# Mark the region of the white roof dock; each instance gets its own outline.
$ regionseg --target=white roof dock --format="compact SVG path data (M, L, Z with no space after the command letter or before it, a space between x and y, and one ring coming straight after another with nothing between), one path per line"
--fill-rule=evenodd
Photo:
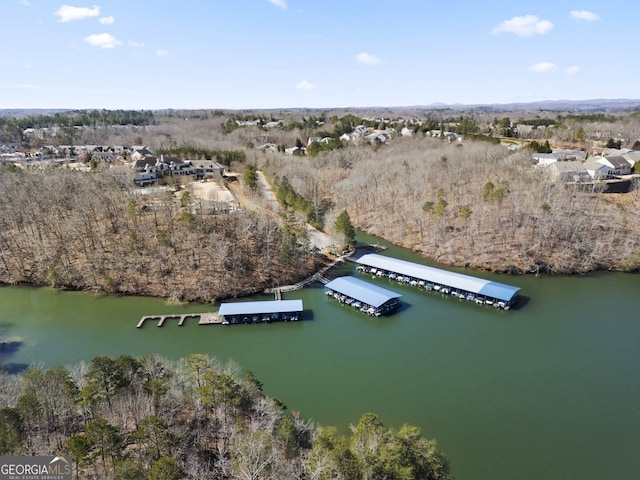
M222 316L245 315L267 314L278 313L290 313L303 312L303 302L300 298L295 300L256 301L248 302L221 303L219 309L218 314Z
M378 308L390 300L401 297L401 295L394 292L372 284L351 276L344 276L335 279L325 285L326 288L337 292L355 299L366 304Z
M378 254L366 254L356 260L359 264L405 275L424 281L442 285L472 293L486 296L506 302L511 302L517 294L520 288L468 275L452 272L407 261L393 258Z

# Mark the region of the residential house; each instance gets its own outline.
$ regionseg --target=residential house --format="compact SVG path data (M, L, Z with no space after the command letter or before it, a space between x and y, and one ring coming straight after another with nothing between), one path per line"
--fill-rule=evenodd
M290 155L303 155L305 154L305 150L306 149L295 146L294 147L286 148L285 150L285 154Z
M580 160L584 161L587 157L587 152L580 150L570 150L556 149L553 153L559 154L562 160Z
M261 122L258 120L236 120L236 124L239 126L256 126Z
M350 133L344 133L340 136L340 140L345 142L349 142L353 141L358 137L352 132Z
M164 173L172 175L193 175L191 161L185 161L176 157L167 156L161 155L159 161L160 164L164 166Z
M563 182L581 182L591 180L591 177L584 166L583 162L575 161L564 161L562 162L554 162L544 167L546 172L547 172L552 180Z
M359 136L364 136L367 132L367 128L363 125L359 125L354 129L353 133L354 133Z
M602 156L608 158L612 156L620 156L624 158L630 165L632 169L636 163L640 161L640 151L636 151L631 149L619 149L605 148L602 152Z
M191 160L190 162L192 166L193 174L198 179L219 175L220 176L224 176L224 166L214 161L210 160Z
M20 146L17 144L13 143L10 143L6 144L2 144L0 147L0 153L5 154L9 154L20 150Z
M532 154L532 159L536 161L540 165L547 165L555 162L562 161L584 161L587 156L586 152L574 150L557 150L550 153L536 153L538 152Z
M447 132L444 133L444 136L449 139L450 142L456 140L460 142L463 140L463 136L456 133L447 131Z
M146 157L146 156L150 156L154 155L152 150L145 147L131 147L131 152L130 159L133 161L137 161Z
M627 160L623 156L617 155L609 156L602 157L601 162L606 165L610 166L613 170L612 171L612 175L627 175L632 173L632 167Z
M390 137L387 133L382 132L380 133L375 133L375 132L365 137L366 140L371 143L378 144L384 143L388 141Z
M148 185L154 183L164 175L164 166L159 162L157 158L151 155L145 157L137 160L133 163L134 176L135 174L134 181L137 185L142 186Z
M115 161L116 159L116 155L111 151L101 151L95 150L97 151L92 152L91 157L93 161L98 162L102 162L111 163Z
M586 169L592 179L597 180L601 180L606 179L611 177L613 170L611 166L605 164L601 161L604 157L592 157L583 164L585 169Z
M634 151L632 150L622 155L621 156L627 160L633 169L635 167L636 163L640 162L640 151Z

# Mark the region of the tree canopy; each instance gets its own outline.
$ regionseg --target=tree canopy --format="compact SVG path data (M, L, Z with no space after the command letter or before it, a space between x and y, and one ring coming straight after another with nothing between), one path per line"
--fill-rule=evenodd
M49 370L33 367L18 377L0 373L0 455L49 455L51 451L73 457L75 478L113 478L117 480L167 480L211 478L337 479L444 480L450 478L449 463L434 441L424 438L416 426L404 425L397 429L384 426L374 413L365 413L349 436L343 436L335 426L320 427L289 412L282 403L263 394L261 384L250 371L241 380L216 359L203 354L193 354L174 363L156 355L139 358L124 355L117 358L102 356L92 358L88 370L81 365L57 366ZM95 396L87 404L88 392Z
M356 234L355 229L352 223L348 213L346 210L343 210L335 220L335 225L336 231L344 235L345 243L351 245L355 245L355 240Z

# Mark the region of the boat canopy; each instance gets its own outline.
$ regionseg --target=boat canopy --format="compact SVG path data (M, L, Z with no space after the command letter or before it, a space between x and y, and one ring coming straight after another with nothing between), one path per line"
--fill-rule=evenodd
M401 297L401 295L378 286L351 276L344 276L334 279L325 285L326 288L350 297L374 307L378 308L390 300Z
M423 265L378 254L366 254L356 260L360 264L368 267L380 269L412 277L427 282L443 285L468 292L493 298L506 302L511 302L519 292L520 288L472 276Z
M295 300L256 301L248 302L221 303L219 309L218 314L223 316L267 314L276 313L288 313L303 312L303 302L300 298Z

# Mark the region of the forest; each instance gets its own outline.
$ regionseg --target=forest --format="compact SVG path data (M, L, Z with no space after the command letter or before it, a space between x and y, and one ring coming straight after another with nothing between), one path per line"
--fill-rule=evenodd
M126 355L114 358L99 355L88 362L46 369L34 366L17 376L0 372L0 455L63 455L72 457L74 478L127 480L232 479L296 479L323 480L333 479L444 480L451 478L449 462L433 440L425 438L417 427L406 425L396 428L386 427L377 415L366 412L349 430L317 425L303 418L276 399L265 396L261 383L250 370L241 376L234 364L223 365L215 359L201 354L193 354L175 362L156 356L138 358Z
M55 171L1 171L3 222L0 238L0 282L24 282L199 300L241 295L311 271L319 260L307 247L303 226L306 221L338 238L334 220L345 210L356 228L415 251L436 262L453 266L514 273L583 273L596 270L637 271L640 264L640 224L637 177L629 194L606 194L598 183L587 187L551 181L530 159L535 147L572 148L594 155L610 144L630 149L640 146L640 119L637 111L591 112L411 110L327 111L270 112L176 111L154 112L153 122L110 128L87 126L73 131L79 144L118 145L145 144L161 152L188 158L215 158L238 176L242 193L258 203L264 200L250 172L263 170L287 214L279 218L252 213L210 216L193 215L171 196L148 201L129 194L125 180L100 167L86 177ZM353 131L358 125L396 133L385 144L339 140L339 135ZM329 139L309 155L286 155L283 147L306 146L311 136ZM431 129L454 131L460 140L430 136ZM411 136L397 134L404 127ZM263 145L279 146L272 151Z
M327 213L327 219L346 209L357 228L418 252L440 263L462 267L516 273L581 273L602 269L633 271L640 265L640 218L638 214L638 190L625 194L604 194L597 190L584 191L577 186L551 182L541 171L533 167L530 150L508 151L502 146L483 142L443 143L440 139L404 138L377 150L350 147L330 152L313 159L278 156L269 158L268 171L286 178L296 192L309 199L330 199L333 211Z
M88 175L78 172L55 168L27 171L9 166L0 169L0 208L4 212L0 219L0 281L6 284L30 284L91 291L97 293L130 294L164 297L172 301L209 301L255 293L270 287L297 281L314 271L323 258L313 253L305 239L304 226L292 220L284 223L254 213L205 215L195 214L187 196L178 197L170 190L153 197L134 194L130 178L107 170Z

